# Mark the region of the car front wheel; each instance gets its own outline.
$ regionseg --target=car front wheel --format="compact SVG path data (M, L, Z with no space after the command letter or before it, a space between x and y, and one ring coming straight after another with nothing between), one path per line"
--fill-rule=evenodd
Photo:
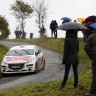
M38 71L37 62L35 66L35 71L33 72L37 73Z
M42 70L46 69L45 68L46 62L44 59L43 64Z

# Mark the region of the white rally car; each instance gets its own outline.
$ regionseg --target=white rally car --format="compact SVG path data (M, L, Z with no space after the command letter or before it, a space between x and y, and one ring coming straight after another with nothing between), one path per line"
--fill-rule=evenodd
M44 69L45 65L45 59L43 54L39 47L35 45L23 45L19 46L16 46L11 48L7 53L3 59L1 65L1 74L5 75L4 74L16 73L20 73L33 72L37 72L39 70Z

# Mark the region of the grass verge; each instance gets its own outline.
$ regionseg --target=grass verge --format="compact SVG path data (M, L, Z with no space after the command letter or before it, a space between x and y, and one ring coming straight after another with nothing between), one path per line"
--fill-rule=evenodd
M19 87L3 90L0 91L1 96L29 96L84 96L85 93L89 90L91 81L91 62L83 49L84 49L83 46L84 48L84 43L81 39L80 41L80 45L79 50L80 48L79 55L80 61L84 64L84 68L79 74L79 87L76 89L73 88L73 83L74 79L72 75L69 79L68 77L68 81L65 88L62 90L60 90L58 89L61 82L61 80L49 81L51 82L43 83L44 82L37 84L30 84L26 86ZM14 41L23 42L27 42L33 44L35 44L48 49L53 50L58 52L63 53L63 47L64 41L63 39L49 38L40 38L38 39L25 39L19 40L21 39L15 40L11 40Z
M8 49L0 45L0 64L4 56L8 50Z

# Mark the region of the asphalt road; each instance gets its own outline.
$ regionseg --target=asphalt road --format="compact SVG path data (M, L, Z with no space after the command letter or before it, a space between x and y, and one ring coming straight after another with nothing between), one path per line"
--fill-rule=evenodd
M44 70L42 70L35 74L18 74L10 75L6 77L0 78L0 89L12 88L13 87L25 85L31 83L35 83L33 84L37 83L42 82L54 81L52 80L62 79L64 74L64 65L61 64L62 60L62 55L56 52L55 52L48 50L45 49L40 47L44 54L46 62L46 65ZM0 41L0 45L2 45L9 49L14 46L21 45L29 45L29 43L15 42ZM79 64L79 68L77 69L81 70L82 66L81 65L83 64ZM74 74L73 73L71 68L69 76L70 75Z

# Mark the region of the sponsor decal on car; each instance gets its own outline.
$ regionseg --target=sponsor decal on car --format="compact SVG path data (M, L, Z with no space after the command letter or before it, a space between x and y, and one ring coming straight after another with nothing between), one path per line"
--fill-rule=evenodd
M20 61L18 60L25 61L26 61L30 58L26 57L18 56L19 57L16 56L14 57L6 57L6 60L9 61L15 61L13 60L17 61L15 60Z
M12 61L12 59L13 58L9 57L4 58L8 61Z

